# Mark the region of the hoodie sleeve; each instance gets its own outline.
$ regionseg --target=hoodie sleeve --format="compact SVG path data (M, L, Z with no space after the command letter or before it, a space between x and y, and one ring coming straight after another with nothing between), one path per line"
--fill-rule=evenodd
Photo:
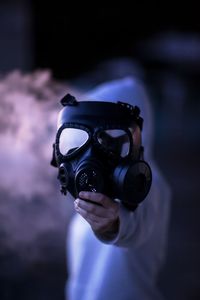
M149 98L142 83L134 78L127 77L125 78L116 80L102 84L97 87L88 93L85 97L92 100L111 101L125 101L133 105L139 106L144 122L144 127L142 131L142 144L144 147L145 160L150 163L153 177L151 189L145 200L140 204L133 213L120 204L119 229L117 234L110 233L102 235L95 234L98 239L104 243L111 244L122 247L138 246L142 244L150 238L152 234L159 236L166 233L168 221L170 197L170 190L162 175L152 157L153 133L153 112Z

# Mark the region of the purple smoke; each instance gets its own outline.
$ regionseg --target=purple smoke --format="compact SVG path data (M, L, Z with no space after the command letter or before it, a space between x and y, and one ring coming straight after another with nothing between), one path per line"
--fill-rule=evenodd
M0 80L0 153L0 164L1 168L0 177L0 255L1 259L8 253L14 253L23 259L23 261L37 261L42 255L45 260L47 255L43 248L54 249L55 254L50 254L56 256L56 251L64 252L64 245L67 223L72 212L72 203L67 202L65 198L60 194L57 179L57 170L50 166L50 162L52 153L52 144L55 138L57 114L60 109L59 100L66 92L72 92L75 94L74 90L66 84L61 84L53 80L50 71L36 71L30 74L22 74L18 71L14 71ZM63 249L59 250L59 247L63 247ZM5 272L5 268L1 272Z

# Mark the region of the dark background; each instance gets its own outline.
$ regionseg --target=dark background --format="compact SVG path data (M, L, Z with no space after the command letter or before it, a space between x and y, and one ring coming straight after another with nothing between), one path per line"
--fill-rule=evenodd
M106 3L81 4L77 1L16 1L0 1L0 68L1 76L16 69L26 72L31 72L37 69L50 69L53 75L58 81L67 82L84 90L106 80L136 73L145 84L151 98L155 114L155 156L172 189L173 194L169 234L169 239L166 263L159 278L159 285L167 299L173 300L177 299L188 300L200 298L200 278L199 203L200 193L198 185L200 160L199 156L200 144L199 138L200 126L199 122L200 104L200 33L199 10L190 0L188 4L165 1L151 3L144 1L113 5ZM64 250L54 250L55 254L46 263L42 260L37 264L21 271L21 264L16 258L14 253L7 258L9 262L0 272L0 299L63 299L64 284L67 274ZM54 236L49 235L50 245L56 243L64 247L64 242L59 243ZM9 268L15 268L16 272L9 277Z

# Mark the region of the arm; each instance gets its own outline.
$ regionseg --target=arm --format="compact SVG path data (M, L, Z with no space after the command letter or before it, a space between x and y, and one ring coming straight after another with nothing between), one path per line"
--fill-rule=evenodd
M96 235L104 236L105 238L109 240L116 236L119 230L119 203L115 202L108 197L104 195L99 193L87 192L81 192L79 195L80 198L76 199L74 203L75 208L78 213L90 224L92 229Z
M102 205L100 206L90 203L80 199L75 200L75 208L80 215L91 225L91 227L98 239L105 243L123 247L128 247L132 246L136 247L144 243L148 239L155 227L163 226L168 216L169 196L169 189L168 189L160 176L155 175L150 192L146 198L138 207L134 212L129 211L120 203L116 203L104 195L95 193L86 192L80 195L82 198L90 200Z
M98 239L104 243L110 244L114 244L118 246L127 247L133 244L136 245L145 239L146 235L148 235L151 230L151 225L153 221L151 215L151 220L149 220L149 216L148 208L143 203L133 212L126 209L122 204L116 203L106 196L102 194L96 193L87 192L83 192L79 195L81 198L76 199L74 203L76 211L89 223L94 233ZM95 204L87 201L92 201L96 203ZM149 201L146 198L145 201Z

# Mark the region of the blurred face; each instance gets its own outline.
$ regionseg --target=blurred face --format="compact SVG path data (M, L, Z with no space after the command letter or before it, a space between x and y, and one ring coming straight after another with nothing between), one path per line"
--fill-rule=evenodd
M140 148L142 144L142 138L141 131L138 125L134 125L133 127L129 128L131 132L133 140L134 156L134 158L137 158L139 154Z

